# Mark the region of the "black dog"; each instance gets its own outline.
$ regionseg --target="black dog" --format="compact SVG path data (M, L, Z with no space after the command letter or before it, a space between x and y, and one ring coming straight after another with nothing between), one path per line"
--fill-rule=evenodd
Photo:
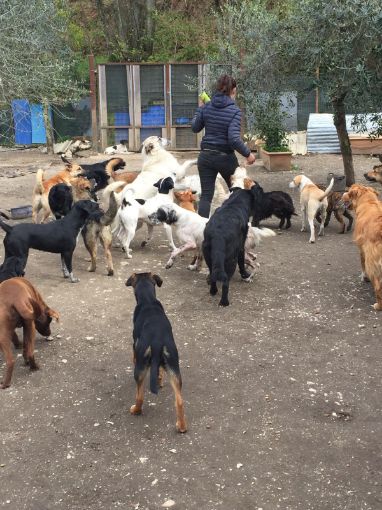
M0 283L11 278L20 276L24 276L24 268L21 260L19 257L11 256L6 258L4 262L0 267Z
M281 220L278 228L282 229L286 219L286 229L291 228L291 216L293 215L297 216L292 199L289 194L282 191L278 191L264 192L262 187L256 182L253 188L255 199L253 213L252 226L259 227L259 222L270 217L273 215Z
M60 253L61 257L63 274L65 278L69 277L72 283L80 281L74 277L72 271L72 258L74 250L76 246L77 236L87 220L91 218L100 218L102 214L97 203L87 200L83 200L76 203L65 218L46 224L34 224L28 223L11 226L0 220L0 226L7 233L4 239L5 255L5 260L3 266L7 263L7 259L14 257L18 258L20 262L16 269L18 273L17 276L22 276L26 265L30 248L53 253Z
M252 212L254 201L254 192L252 190L246 190L238 189L234 191L221 207L216 210L206 225L204 232L204 240L202 246L203 254L210 272L209 278L210 290L210 295L216 295L218 290L216 285L217 281L222 281L222 296L219 304L222 306L228 306L229 302L228 298L229 282L233 275L238 264L242 279L246 281L250 281L251 274L245 270L245 251L244 246L248 231L248 222Z
M64 217L68 214L72 207L73 203L73 198L72 187L67 185L63 183L60 183L55 185L50 189L48 197L49 206L52 212L56 219L60 219Z
M121 158L113 158L105 161L92 164L80 164L83 171L80 175L90 180L93 179L95 180L96 184L94 188L94 192L99 192L97 191L104 189L108 185L110 177L112 177L114 172L125 167L125 161ZM66 163L71 163L63 156L60 158Z
M168 371L175 395L176 417L177 415L176 427L179 432L186 432L187 428L184 413L183 401L181 393L182 381L179 366L179 358L170 323L159 300L155 296L155 285L162 286L162 280L159 276L151 273L133 273L126 282L126 286L133 286L137 304L134 312L133 323L134 327L133 331L134 371L134 377L137 385L136 398L136 403L130 408L130 412L135 415L141 414L143 402L143 383L147 371L150 366L150 389L153 394L158 394L158 381L162 387L162 370Z

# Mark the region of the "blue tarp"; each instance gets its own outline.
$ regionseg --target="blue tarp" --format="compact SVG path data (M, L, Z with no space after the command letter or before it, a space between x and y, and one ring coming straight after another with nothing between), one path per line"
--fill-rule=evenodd
M31 104L30 107L31 118L32 134L32 143L35 144L40 144L38 143L45 144L46 142L46 133L43 116L43 108L41 104Z
M32 131L31 116L29 104L28 100L20 99L12 100L12 112L14 121L15 137L15 143L18 144L28 145L32 143Z

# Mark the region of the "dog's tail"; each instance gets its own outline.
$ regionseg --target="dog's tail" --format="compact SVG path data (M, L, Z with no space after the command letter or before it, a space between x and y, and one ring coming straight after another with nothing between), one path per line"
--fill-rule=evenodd
M115 193L111 192L109 200L109 205L107 210L100 220L101 225L106 226L111 225L114 219L117 214L118 209L118 205L115 197Z
M116 192L117 190L121 188L123 189L126 185L127 184L123 181L115 181L108 185L103 191L102 197L104 205L105 204L109 204L110 202L110 197L112 192ZM115 195L115 200L116 198L117 205L120 205L121 199L120 193L119 193Z
M197 159L193 159L195 160L187 160L181 165L180 165L179 169L176 173L176 179L179 180L183 178L186 174L187 170L197 163Z
M214 282L220 281L221 282L226 282L228 279L224 266L225 258L225 241L220 237L213 237L211 244L212 265L211 276L211 281Z
M332 178L329 185L326 189L323 194L319 199L319 201L321 201L328 196L328 195L332 189L334 184L334 179Z
M119 178L114 169L115 167L122 168L125 166L125 161L121 158L111 158L107 163L105 167L105 170L108 175L114 179L115 179Z
M38 169L36 173L36 183L34 193L42 195L44 192L44 185L43 187L44 177L45 171L42 169Z
M162 353L162 347L152 346L151 349L151 354L150 377L150 391L155 394L159 393L158 392L158 384L159 370L161 361Z
M12 226L5 223L1 220L0 221L0 226L6 233L10 233L11 232L13 228Z
M250 226L249 228L251 229L254 235L255 239L255 243L257 246L260 242L262 238L276 236L276 233L272 230L268 228L262 228L254 227Z

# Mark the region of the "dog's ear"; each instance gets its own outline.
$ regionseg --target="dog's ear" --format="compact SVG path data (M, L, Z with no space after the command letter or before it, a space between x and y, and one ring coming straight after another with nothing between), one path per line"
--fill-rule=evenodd
M147 154L148 154L154 149L154 145L153 143L149 143L145 148L146 155Z
M161 288L163 281L160 277L159 275L154 274L153 273L152 278L159 288L160 286Z
M48 308L47 313L51 318L56 320L56 322L59 322L60 318L60 317L59 313L52 309Z
M144 205L146 201L147 200L141 199L135 199L136 201L137 202L142 205Z
M136 275L134 272L128 279L125 284L127 287L131 286L135 287L134 286L136 282Z

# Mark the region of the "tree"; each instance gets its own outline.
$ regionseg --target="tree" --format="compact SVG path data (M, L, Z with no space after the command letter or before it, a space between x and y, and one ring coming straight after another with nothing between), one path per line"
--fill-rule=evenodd
M354 184L354 173L352 153L346 125L345 114L380 110L382 105L382 70L381 66L382 48L382 12L380 0L354 0L350 2L343 0L292 0L287 16L279 22L277 32L269 35L269 39L273 38L272 51L278 52L279 72L291 75L316 76L315 85L325 90L332 104L335 124L340 143L347 185Z
M345 113L382 111L382 68L381 64L382 50L382 11L379 0L331 0L292 0L275 2L256 0L247 0L225 5L219 18L219 52L218 61L229 63L244 89L241 93L241 99L246 109L250 125L256 122L257 104L270 100L270 105L277 105L275 100L281 92L293 89L298 90L298 77L310 78L312 86L317 86L324 90L330 99L334 114L334 122L339 138L347 185L354 183L354 174L352 154L346 126ZM380 116L376 115L374 119L376 134L380 133L382 124ZM365 118L361 114L356 121L360 127Z
M65 7L65 2L58 6L51 0L30 0L26 3L22 0L2 0L0 4L0 106L8 105L13 98L25 98L32 102L43 103L45 110L45 117L49 123L51 118L46 113L49 104L63 104L78 99L83 92L79 85L71 78L73 69L74 59L67 40L67 21L65 17L65 11L58 7ZM51 129L51 125L46 125L47 134Z

